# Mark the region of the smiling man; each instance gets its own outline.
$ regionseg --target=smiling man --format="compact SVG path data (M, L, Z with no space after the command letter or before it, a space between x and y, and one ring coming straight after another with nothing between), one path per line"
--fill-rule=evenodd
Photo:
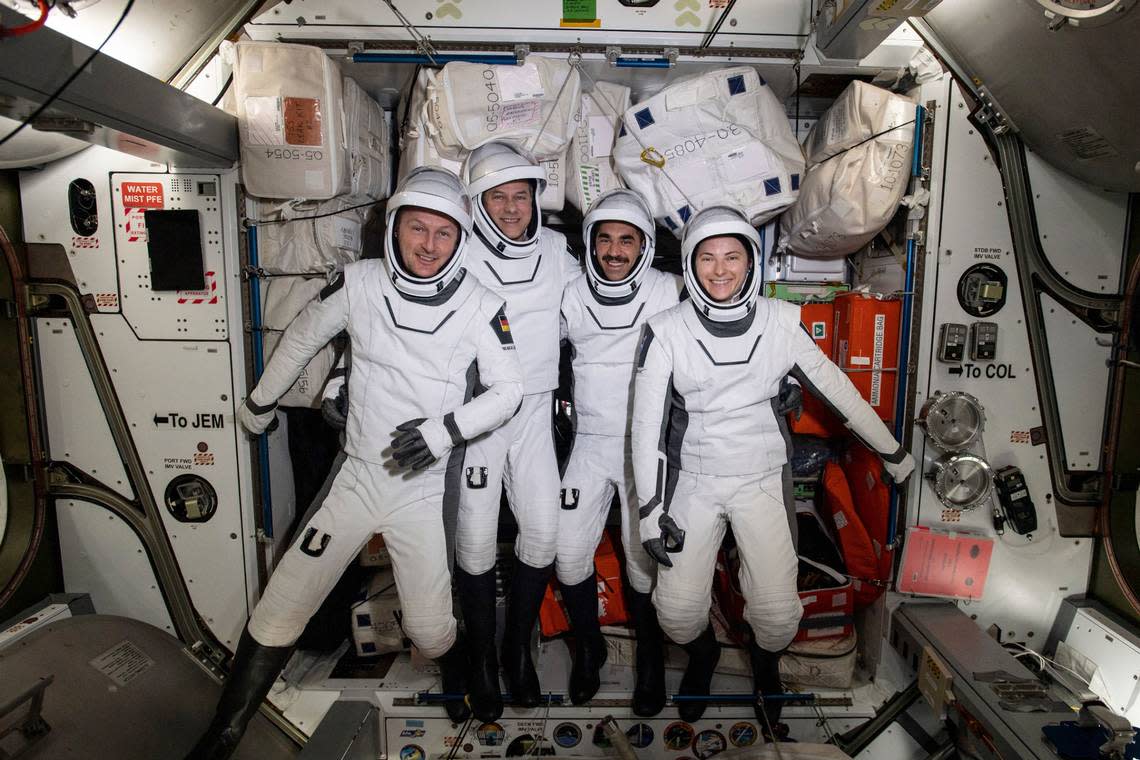
M522 373L508 329L504 302L468 275L462 265L471 223L468 200L459 179L445 170L422 168L409 173L388 202L384 258L353 262L290 324L258 383L236 414L240 424L257 435L273 422L277 399L291 386L313 355L337 333L347 329L352 351L353 377L349 385L344 451L347 456L324 501L277 566L241 638L214 720L188 757L217 760L230 756L313 612L372 534L383 533L391 556L401 606L403 630L425 656L440 662L444 693L465 693L467 657L453 615L444 514L457 512L458 493L447 474L460 464L465 443L510 419L522 396ZM448 716L459 721L470 713L462 700L447 703ZM473 399L475 374L486 390Z
M585 214L583 233L586 245L586 274L567 288L562 301L562 315L572 351L573 387L576 433L562 482L557 569L562 595L576 639L569 689L571 700L578 705L592 698L600 686L599 670L605 659L605 645L599 627L594 558L615 491L619 498L629 600L637 636L636 681L632 707L636 715L653 716L665 705L665 692L662 633L650 601L655 569L637 537L638 514L629 452L628 427L634 363L638 336L647 318L677 303L681 279L651 268L655 246L655 225L650 210L642 197L632 190L614 190L599 197Z
M503 710L495 648L496 551L501 491L505 484L508 502L518 524L515 552L517 561L512 578L502 650L504 674L515 704L531 708L540 702L540 687L530 651L531 636L555 557L558 523L557 499L559 479L552 434L552 391L557 387L560 331L558 307L565 285L581 272L577 260L568 252L564 236L543 226L538 201L545 184L545 173L535 160L505 144L491 143L475 149L465 161L463 173L474 209L475 237L471 245L469 268L483 284L506 301L524 375L524 397L516 414L506 425L469 446L464 464L457 540L456 581L472 654L471 705L476 716L485 722L497 719Z
M647 552L659 562L653 599L664 631L690 654L679 692L688 695L707 694L720 651L708 618L715 555L730 524L741 554L740 587L746 602L745 615L755 639L750 649L756 693L781 693L778 658L796 634L802 611L796 585L798 564L788 516L792 494L783 416L776 411L781 382L789 373L832 406L854 435L879 454L893 480L902 483L914 468L914 459L902 448L844 373L823 354L801 325L796 305L761 297L761 248L759 235L739 209L714 207L699 211L687 224L682 237L683 274L690 299L649 319L639 345L632 422L632 458L641 517L640 536ZM771 737L783 702L775 699L756 710L762 729ZM706 703L691 699L679 707L681 718L691 722L701 717Z

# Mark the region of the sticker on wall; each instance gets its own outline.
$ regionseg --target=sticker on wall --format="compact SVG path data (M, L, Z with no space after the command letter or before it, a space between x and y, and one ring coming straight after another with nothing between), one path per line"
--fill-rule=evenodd
M200 290L183 290L177 291L178 296L177 303L181 305L195 305L206 304L213 305L218 303L219 299L217 291L217 283L216 276L214 271L207 271L205 274L206 284L204 289Z

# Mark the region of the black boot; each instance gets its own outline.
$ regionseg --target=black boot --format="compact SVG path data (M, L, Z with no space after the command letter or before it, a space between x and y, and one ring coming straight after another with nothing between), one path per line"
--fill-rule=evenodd
M451 648L443 655L435 659L441 670L441 688L444 693L462 695L467 696L467 676L469 665L466 646L462 638L457 638ZM463 722L472 714L465 700L462 698L457 700L450 700L445 703L445 708L450 719L455 723Z
M292 647L270 647L259 644L249 633L248 629L243 632L227 679L212 722L185 760L225 760L230 757L239 744L248 724L258 709L291 653Z
M713 675L720 656L720 646L710 624L697 638L683 647L690 657L679 688L679 695L709 695ZM704 700L683 701L678 707L681 719L690 723L699 720L708 705Z
M779 672L779 663L782 652L772 652L752 643L749 648L755 693L760 696L773 695L782 695L784 691ZM758 701L754 705L755 715L761 731L768 740L782 740L780 719L784 703L782 699L764 700L763 705Z
M541 701L540 686L530 652L530 642L546 587L550 577L553 565L542 568L534 568L518 560L512 581L507 612L506 627L501 654L505 679L514 704L524 707L536 707Z
M643 594L629 587L627 593L636 635L636 678L631 710L638 716L649 717L656 715L662 710L666 702L664 658L664 635L661 629L649 594Z
M576 643L569 684L569 694L572 704L579 705L588 702L597 692L600 687L600 670L607 657L605 641L601 634L598 616L597 580L592 576L583 582L573 585L560 584L562 596Z
M470 702L473 713L481 722L491 722L501 717L504 708L499 683L499 669L495 647L496 615L496 574L494 569L478 575L471 575L457 566L454 572L461 610L464 618L470 666L468 684Z

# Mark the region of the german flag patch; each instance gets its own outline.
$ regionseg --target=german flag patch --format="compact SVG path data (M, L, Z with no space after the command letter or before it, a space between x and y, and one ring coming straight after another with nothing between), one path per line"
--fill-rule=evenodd
M504 347L514 348L514 344L509 321L505 312L505 303L493 317L491 321L492 328L501 343Z

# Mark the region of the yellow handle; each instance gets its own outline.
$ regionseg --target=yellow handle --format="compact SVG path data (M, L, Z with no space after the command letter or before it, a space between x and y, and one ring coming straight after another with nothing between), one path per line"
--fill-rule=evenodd
M665 163L665 158L654 147L650 147L643 150L640 155L640 159L644 162L660 169L664 167Z

